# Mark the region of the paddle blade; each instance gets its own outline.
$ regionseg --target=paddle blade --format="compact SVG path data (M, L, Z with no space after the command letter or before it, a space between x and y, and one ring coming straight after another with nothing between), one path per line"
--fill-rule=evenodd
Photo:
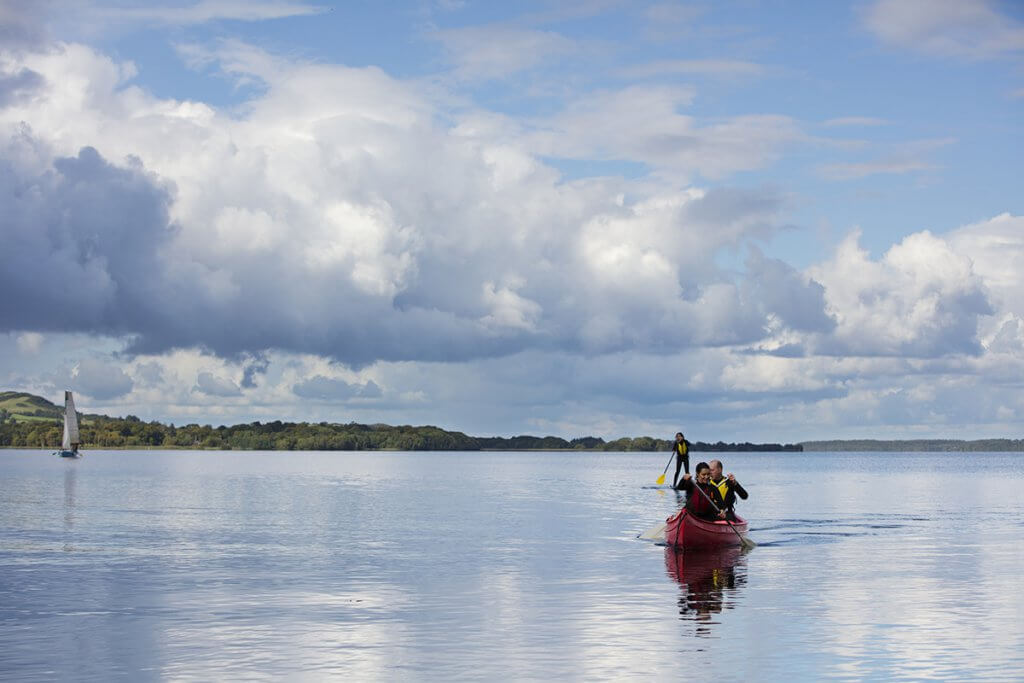
M656 484L659 485L663 485L665 482L665 475L663 472L663 474L659 476L656 480Z
M664 540L664 536L667 524L663 523L639 535L638 538L646 540Z

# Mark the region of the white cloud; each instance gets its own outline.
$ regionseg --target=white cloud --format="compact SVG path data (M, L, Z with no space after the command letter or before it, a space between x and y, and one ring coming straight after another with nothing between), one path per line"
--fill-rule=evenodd
M994 313L982 277L973 271L971 260L947 242L926 231L910 235L889 249L879 261L872 261L858 243L859 232L852 233L838 248L833 259L809 269L810 276L824 285L828 309L838 323L834 335L822 341L819 350L827 354L880 355L919 357L979 353L978 327L983 317Z
M542 311L540 305L519 295L515 290L525 284L524 279L512 276L507 286L499 287L493 282L484 282L483 287L483 299L485 304L491 311L481 319L484 324L500 327L511 327L532 330L536 328L536 323Z
M275 348L317 353L357 365L384 359L450 360L511 353L535 344L600 351L756 340L770 311L743 299L731 276L714 265L715 252L772 235L780 202L769 193L722 189L707 193L655 181L606 178L564 183L538 152L623 156L670 168L719 175L765 162L793 130L791 121L766 117L735 120L700 129L674 109L692 96L685 88L643 88L607 93L571 106L558 120L565 134L528 135L473 112L445 127L439 102L374 68L360 69L289 61L229 41L214 55L231 71L265 84L238 114L230 116L203 104L155 98L129 84L135 69L73 44L19 58L45 80L37 97L0 111L11 182L37 187L35 194L13 193L5 285L32 298L8 297L3 320L20 330L50 327L132 337L131 352L146 353L199 346L226 356ZM76 288L63 293L61 279L41 287L25 263L43 264L74 277ZM39 225L51 226L53 239L43 240ZM622 128L636 133L613 140Z
M965 226L947 234L946 239L957 252L971 259L974 269L984 280L1000 310L1024 316L1024 217L1003 213L989 220Z
M1024 53L1024 24L999 11L997 4L987 0L879 0L866 9L864 15L865 26L883 42L927 54L975 59L983 59Z

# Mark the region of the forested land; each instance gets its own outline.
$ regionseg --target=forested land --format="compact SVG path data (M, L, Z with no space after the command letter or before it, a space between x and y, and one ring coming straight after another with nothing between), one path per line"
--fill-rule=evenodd
M158 448L248 450L399 450L419 451L440 450L470 451L487 450L543 450L638 451L670 451L672 440L647 437L623 438L610 441L590 436L568 440L555 436L476 437L431 426L392 426L383 424L258 422L228 426L190 424L182 426L143 421L132 415L121 418L79 413L80 431L83 448ZM39 397L3 391L0 395L0 447L58 448L62 435L62 409ZM693 451L719 452L800 450L800 444L719 443L692 443Z
M941 439L922 439L918 440L853 440L807 441L801 444L806 452L832 452L836 451L859 452L1015 452L1024 451L1024 439L991 439L969 440Z

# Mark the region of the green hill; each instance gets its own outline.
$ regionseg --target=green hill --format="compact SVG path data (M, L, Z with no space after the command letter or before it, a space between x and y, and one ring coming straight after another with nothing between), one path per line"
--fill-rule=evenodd
M16 421L50 421L63 419L63 409L47 400L41 397L22 392L5 391L0 393L0 411L5 411L8 417Z

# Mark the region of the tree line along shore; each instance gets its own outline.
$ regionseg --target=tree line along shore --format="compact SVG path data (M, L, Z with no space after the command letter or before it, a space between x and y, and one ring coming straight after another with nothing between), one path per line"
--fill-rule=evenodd
M544 450L595 451L667 451L671 449L671 440L648 437L624 438L608 441L595 436L568 440L555 436L476 437L431 426L394 426L379 424L288 423L279 421L215 427L195 424L179 426L143 421L133 416L123 418L83 415L79 426L84 448L152 448L173 449L341 451L384 450L420 451ZM62 425L54 421L19 421L0 415L0 447L53 448L60 443ZM792 444L713 443L693 443L693 451L799 451L801 446Z
M121 418L79 413L82 440L86 448L113 449L314 450L355 450L456 451L517 450L637 452L671 451L673 440L648 437L626 437L609 441L591 436L568 440L555 436L476 437L431 426L393 426L381 424L261 422L217 427L195 424L181 426L143 421L132 415ZM1024 439L986 439L969 441L947 439L913 440L833 440L807 441L793 444L763 443L692 442L693 452L776 452L780 451L833 452L843 451L928 452L1024 452ZM55 448L60 443L62 430L62 409L43 398L22 392L0 392L0 448Z
M590 436L568 440L555 436L476 437L431 426L393 426L381 424L261 422L217 427L195 424L181 426L143 421L132 415L121 418L79 413L80 434L85 448L142 448L244 450L393 450L419 451L546 450L589 451L669 451L673 440L648 437L626 437L610 441ZM0 447L29 448L53 448L60 443L62 430L62 409L41 397L19 392L0 392ZM708 443L698 441L692 444L694 451L724 452L747 451L800 451L800 444Z

